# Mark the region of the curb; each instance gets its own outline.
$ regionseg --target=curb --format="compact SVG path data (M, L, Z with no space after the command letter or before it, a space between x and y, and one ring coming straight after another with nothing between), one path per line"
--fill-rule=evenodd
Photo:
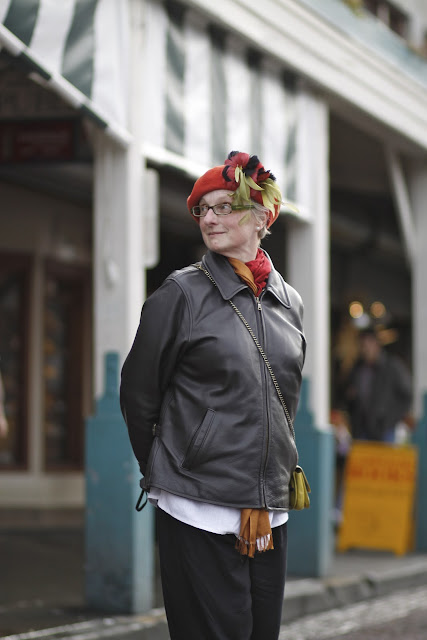
M326 578L321 581L310 579L295 580L289 581L286 587L282 617L282 623L286 624L299 618L332 609L341 607L369 599L387 595L395 591L418 587L427 583L427 559L417 559L417 565L405 566L389 570L369 572L357 577Z
M164 609L154 609L144 615L120 616L98 618L36 631L32 631L4 636L0 640L95 640L107 638L111 640L169 640L166 617Z
M320 581L316 579L288 579L283 606L282 625L307 616L382 596L401 590L418 587L427 583L427 558L417 558L416 563L393 569L369 572L357 577L342 577L326 578ZM51 628L3 636L0 640L100 640L104 639L115 640L169 640L169 636L164 608L150 610L146 615L112 616L92 619Z

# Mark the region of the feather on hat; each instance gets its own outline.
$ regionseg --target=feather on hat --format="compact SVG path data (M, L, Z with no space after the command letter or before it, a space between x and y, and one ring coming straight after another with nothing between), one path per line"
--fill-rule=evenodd
M241 205L250 204L252 199L265 207L269 210L269 216L267 227L271 226L278 216L282 202L281 192L276 183L276 179L272 173L264 168L257 156L237 151L231 151L223 165L214 167L201 176L195 183L191 193L187 200L187 205L190 212L193 206L197 205L204 194L216 190L229 190L233 196L233 204Z

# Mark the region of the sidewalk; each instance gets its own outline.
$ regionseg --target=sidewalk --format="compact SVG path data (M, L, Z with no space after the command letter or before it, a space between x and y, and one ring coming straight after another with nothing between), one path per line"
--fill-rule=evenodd
M85 608L84 595L84 537L81 528L61 530L14 530L0 531L0 637L16 640L58 640L68 638L83 640L94 640L107 637L114 640L168 640L168 635L164 611L161 607L161 596L158 595L158 608L143 616L112 616L107 612L90 611ZM427 583L427 554L411 554L399 557L389 553L355 551L335 555L330 577L322 579L303 579L288 577L284 605L283 623L300 617L395 591Z

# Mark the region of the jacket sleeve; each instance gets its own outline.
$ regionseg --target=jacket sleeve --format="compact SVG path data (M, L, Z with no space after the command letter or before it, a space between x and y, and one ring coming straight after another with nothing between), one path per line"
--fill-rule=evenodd
M158 421L162 400L177 363L187 343L190 330L190 320L187 302L185 296L175 281L168 278L163 285L146 300L142 309L140 323L133 344L122 368L120 392L120 405L127 426L132 447L143 475L145 474L147 462L153 439L154 426Z

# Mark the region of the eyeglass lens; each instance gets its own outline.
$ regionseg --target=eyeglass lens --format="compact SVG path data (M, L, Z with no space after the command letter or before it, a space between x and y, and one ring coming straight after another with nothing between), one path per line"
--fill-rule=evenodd
M209 209L212 209L216 215L227 215L231 213L233 209L232 205L229 203L220 203L210 206L206 204L195 206L191 209L194 216L199 217L203 217L207 215Z

